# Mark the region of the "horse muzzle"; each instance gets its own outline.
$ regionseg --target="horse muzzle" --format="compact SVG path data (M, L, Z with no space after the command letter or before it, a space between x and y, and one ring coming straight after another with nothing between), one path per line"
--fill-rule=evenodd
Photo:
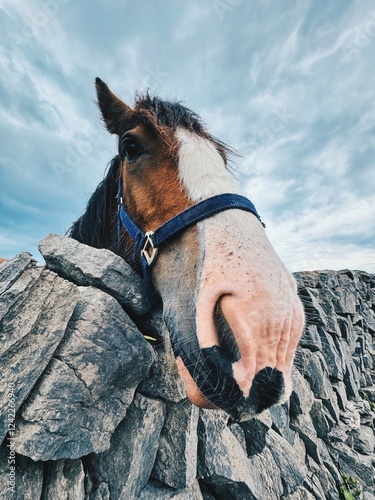
M237 233L243 234L241 225L249 214L227 211L189 228L160 253L154 272L155 285L163 300L164 317L170 333L173 350L190 399L199 406L224 409L234 420L246 420L275 404L283 402L289 397L291 390L291 369L295 350L303 328L303 311L297 296L293 280L274 252L270 251L267 257L267 241L263 229L257 221L252 233L238 245ZM218 234L218 225L225 228L225 239ZM257 250L257 246L262 245L263 255Z
M195 335L180 332L176 336L176 329L172 329L172 341L177 359L177 364L184 381L188 395L192 402L198 406L206 408L219 408L225 410L234 420L241 421L246 420L260 413L271 406L285 401L289 395L291 384L286 384L283 372L283 368L277 360L277 346L263 346L261 358L259 365L259 349L253 344L255 352L251 355L252 344L248 342L245 349L240 347L232 330L219 304L214 314L214 322L216 327L214 344L208 347L202 347L194 340ZM204 336L205 342L213 342L211 333ZM170 320L166 318L167 324L171 324Z
M194 380L180 357L177 358L177 363L184 382L190 400L197 406L209 409L219 408L225 411L236 421L245 421L260 413L264 410L283 401L283 396L285 387L283 374L278 370L267 367L257 373L253 380L249 396L244 396L232 374L228 376L225 372L230 372L230 366L225 370L218 369L218 365L223 365L223 355L218 348L212 348L212 350L208 349L204 352L206 370L211 370L211 374L216 378L210 380L203 372L195 371L194 375L197 380Z

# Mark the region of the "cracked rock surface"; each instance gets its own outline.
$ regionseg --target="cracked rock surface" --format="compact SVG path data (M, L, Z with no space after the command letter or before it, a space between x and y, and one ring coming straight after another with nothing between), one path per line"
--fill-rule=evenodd
M136 387L149 370L154 357L153 350L115 299L102 291L91 287L85 288L79 287L80 297L66 330L64 338L57 349L32 394L19 413L16 424L15 438L17 442L16 449L18 453L28 456L34 460L54 460L64 458L79 458L92 452L104 451L109 447L111 435L124 417L133 399Z
M361 271L328 271L295 273L299 292L305 308L307 324L297 352L294 374L294 388L290 401L246 422L234 423L221 411L199 410L188 401L171 353L168 334L159 310L151 310L139 277L120 259L109 252L88 247L68 238L50 235L39 244L48 266L39 267L30 254L23 253L0 265L0 472L0 499L48 499L73 498L77 500L179 499L184 500L241 499L341 499L345 489L355 498L374 500L375 336L375 276ZM157 339L147 343L144 335ZM361 493L354 497L355 487Z

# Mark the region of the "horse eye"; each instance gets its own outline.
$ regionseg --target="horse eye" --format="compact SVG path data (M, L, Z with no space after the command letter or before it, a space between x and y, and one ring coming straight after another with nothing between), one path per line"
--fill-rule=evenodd
M142 149L140 146L133 138L129 137L125 137L121 143L120 150L121 154L128 160L134 160L142 154Z

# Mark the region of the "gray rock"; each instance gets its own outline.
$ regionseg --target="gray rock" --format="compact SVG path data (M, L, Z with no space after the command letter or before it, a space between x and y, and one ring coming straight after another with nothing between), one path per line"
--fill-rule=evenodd
M163 321L160 328L163 339L163 343L156 345L154 349L156 359L150 369L148 374L139 386L139 392L147 396L155 398L162 398L168 401L177 402L187 399L185 387L179 372L177 366L173 353L168 332Z
M290 401L290 427L297 432L304 444L305 445L306 453L312 457L316 462L320 463L321 460L319 454L317 444L317 433L310 415L315 401L314 395L306 380L297 372L293 390Z
M284 500L315 500L317 499L321 500L325 498L326 497L312 495L310 492L303 487L301 487L295 492L290 495L280 497Z
M308 349L312 351L322 351L322 344L320 336L318 332L317 324L307 324L303 332L302 336L300 340L300 345L303 347Z
M328 321L326 313L322 306L318 291L314 289L308 288L301 288L299 291L299 296L303 304L305 311L308 316L310 325L313 324L328 327Z
M110 493L109 488L107 483L101 483L98 487L93 493L88 496L89 500L110 500Z
M240 425L236 422L232 422L229 426L229 428L232 433L236 438L240 444L243 449L247 452L247 447L245 434L243 430Z
M205 485L202 481L198 484L200 484L201 491L203 499L204 500L217 500L215 499L219 498L212 493L209 485Z
M325 440L328 439L328 435L331 430L335 424L335 421L324 406L321 400L316 399L314 402L310 412L311 419L313 423L313 425L318 437Z
M181 500L203 500L198 481L194 481L192 485L186 488L177 490L167 486L155 480L151 480L147 485L141 492L137 497L138 500L166 500L170 499Z
M225 424L227 417L218 411L201 410L199 424L199 441L198 452L199 456L198 467L198 477L211 487L213 492L221 498L246 498L250 499L267 498L265 489L260 472L252 464L236 438Z
M0 500L33 500L37 498L41 498L43 487L43 463L36 463L26 457L17 455L13 456L14 450L8 447L10 443L7 439L4 444L0 449Z
M34 267L29 268L30 260L21 260L27 269L19 277L3 294L1 298L2 309L5 313L0 321L0 372L2 376L0 380L0 442L2 441L9 426L14 425L14 411L18 410L45 369L63 336L78 299L77 287L48 270ZM19 268L17 263L15 273L18 274Z
M353 440L353 446L355 450L362 454L374 456L375 439L374 434L373 428L363 425L362 425L357 429L353 430L352 434Z
M347 441L348 437L348 428L341 422L339 422L339 424L334 426L330 432L328 438L327 443L332 444L339 442L337 443L344 443Z
M309 272L294 272L293 275L296 281L299 291L299 292L303 291L306 287L309 288L316 288L320 286L319 284L321 277L321 273L318 271L311 271Z
M349 291L347 287L343 287L338 290L337 289L335 293L336 297L333 300L333 305L334 303L336 313L340 315L354 315L356 312L356 298L354 290L350 290Z
M335 290L339 285L340 287L340 278L339 273L329 270L326 270L319 272L319 282L317 286L317 288L327 288Z
M362 401L361 401L360 418L361 425L365 425L375 429L375 425L374 412L368 401L364 400Z
M327 469L322 464L318 465L311 457L307 456L306 459L306 464L308 468L309 472L309 478L306 482L306 487L314 496L314 498L325 498L329 500L337 500L338 495L336 486L336 482Z
M272 421L272 428L278 432L283 438L287 440L289 444L293 446L296 445L296 432L291 429L290 424L290 400L282 405L273 406L269 410Z
M334 303L336 299L336 297L333 290L327 287L323 287L322 290L317 290L315 291L317 299L320 302L321 306L325 312L325 322L323 328L328 332L335 335L339 335L341 334L337 320L337 314Z
M303 462L301 462L295 454L292 447L280 436L274 431L271 428L267 434L267 446L270 451L275 462L279 470L284 490L284 495L289 495L295 492L303 485L308 473L307 468Z
M197 430L199 411L197 407L192 405L188 399L179 403L168 403L166 409L166 420L160 438L159 447L154 468L152 472L152 477L176 489L182 489L190 487L195 481L197 470L197 447L198 443Z
M344 383L342 382L332 382L332 387L334 391L336 394L338 404L340 411L345 411L346 406L348 401L346 391L346 387Z
M138 384L146 374L153 360L153 353L152 349L114 298L99 290L90 287L80 289L81 297L74 312L63 340L38 385L24 405L17 421L17 452L30 457L34 460L54 460L62 458L78 458L93 451L99 452L109 448L111 435L124 416L133 398L134 392Z
M373 403L375 403L375 385L371 386L369 386L361 388L361 392L367 396L368 400L372 402Z
M251 467L258 471L262 485L262 497L259 498L271 499L282 498L284 490L283 484L283 480L281 476L281 472L279 467L276 463L271 450L266 446L261 453L254 455L250 458ZM246 497L239 497L245 499Z
M35 266L36 262L32 255L26 252L22 252L13 258L6 261L1 265L0 270L0 297L2 297L5 292L15 283L24 272L26 270L30 268ZM2 317L1 313L0 317Z
M373 488L375 479L374 458L373 456L364 455L357 452L343 443L336 442L330 447L330 451L336 462L340 464L340 469L352 476L363 482L371 488Z
M47 469L43 493L46 499L71 500L85 500L85 491L84 482L85 476L82 463L78 460L59 460L49 463Z
M344 382L345 382L347 394L349 398L358 399L359 397L360 382L359 381L359 375L355 365L352 359L346 359L346 369L344 377Z
M340 419L345 425L347 432L354 430L359 430L361 422L360 419L360 414L358 406L354 401L348 401L347 406L346 404L345 412L341 412Z
M326 406L334 420L337 422L339 418L340 413L336 397L331 385L329 378L327 365L323 356L320 352L312 353L307 362L305 374L306 379L309 383L312 390L316 398L321 399L324 405Z
M370 333L374 334L375 332L375 313L373 309L374 302L371 304L364 302L361 309L361 314L363 318L366 328Z
M337 319L340 331L343 338L346 342L348 346L350 354L354 353L356 346L357 335L354 329L352 321L350 317L338 317Z
M39 249L45 260L48 267L68 279L81 286L94 286L112 295L123 305L138 314L144 314L150 306L146 290L142 280L138 275L123 259L106 249L96 249L83 244L69 237L50 234L40 242Z
M338 381L343 381L343 360L339 353L337 349L332 335L321 328L319 328L319 332L321 339L321 350L323 354L326 365L328 369L328 376Z
M268 411L264 413L245 422L241 422L240 425L244 432L246 443L246 448L248 457L252 457L253 455L258 454L263 450L266 445L266 437L268 432L272 425L272 420Z
M342 477L338 467L339 464L332 459L331 453L324 441L320 440L318 442L318 448L319 454L322 459L322 465L318 465L319 469L319 473L317 473L323 487L327 482L335 485L339 485L342 481ZM331 488L327 487L326 496L335 500L337 499L337 492L336 488L332 487ZM327 474L326 480L322 480L322 475L326 475Z
M128 500L137 498L148 482L156 457L159 439L165 416L165 404L159 400L154 400L137 394L124 419L120 424L112 437L110 449L100 454L93 454L88 457L86 464L90 476L99 484L103 482L108 484L111 498L116 499Z

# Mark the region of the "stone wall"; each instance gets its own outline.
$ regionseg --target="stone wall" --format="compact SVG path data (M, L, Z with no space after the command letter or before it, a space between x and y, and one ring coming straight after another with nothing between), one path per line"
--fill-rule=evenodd
M244 423L234 423L221 411L199 410L188 401L172 357L166 329L159 309L150 310L141 280L120 258L105 250L96 250L66 238L51 235L41 242L40 248L47 265L39 268L30 254L23 253L0 266L0 442L0 499L124 499L257 499L262 500L363 498L374 499L374 465L375 369L374 352L375 320L375 276L359 271L327 271L295 274L307 317L307 325L297 353L293 392L289 402L266 411L259 417Z

